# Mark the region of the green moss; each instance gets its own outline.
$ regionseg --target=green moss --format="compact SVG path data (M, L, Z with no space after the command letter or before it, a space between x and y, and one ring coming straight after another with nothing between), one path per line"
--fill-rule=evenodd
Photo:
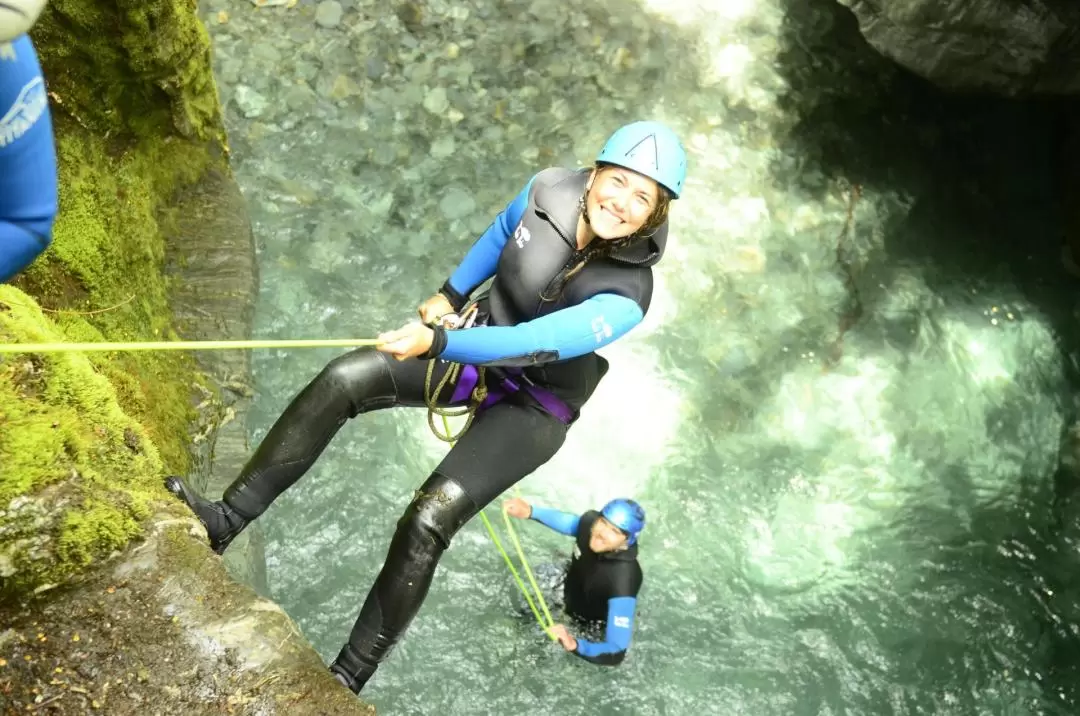
M67 512L59 533L57 552L60 564L68 571L84 567L92 563L96 557L123 546L132 538L140 534L141 530L139 519L145 514L144 510L135 511L115 506L99 500L87 499L78 509Z
M223 158L224 134L210 62L208 34L195 14L195 0L52 0L32 33L50 89L60 175L60 208L51 248L9 286L0 286L0 342L136 341L175 338L163 268L165 247L162 228L171 218L173 198ZM166 498L160 480L166 472L185 472L189 464L189 438L193 417L191 391L197 375L191 357L172 352L0 355L0 604L47 583L60 583L136 536L152 501Z
M208 152L181 140L139 140L115 157L103 139L96 138L69 121L58 121L58 155L62 192L52 248L17 280L16 285L39 298L42 305L54 310L72 305L72 297L80 297L73 307L89 315L58 313L54 320L69 340L114 341L159 340L170 336L172 316L168 306L168 286L161 272L165 249L157 217L173 189L196 181L211 160ZM191 360L176 353L126 354L91 354L94 365L113 380L121 405L145 426L151 438L159 445L169 470L184 470L189 454L183 441L190 418L189 401Z
M210 60L210 40L205 28L196 16L196 0L116 0L106 3L95 0L51 0L33 32L51 89L80 121L99 134L132 134L140 138L159 137L176 132L185 137L223 140L224 136Z
M0 521L8 545L24 540L25 548L7 556L15 568L15 576L0 585L0 602L43 583L57 583L96 557L123 546L138 530L138 520L146 516L149 504L162 496L159 488L163 465L159 452L139 422L121 409L112 383L81 353L47 353L34 355L12 354L0 358L0 459L4 475L0 483L0 505L9 506L16 497L28 497L42 508L20 520L17 510ZM0 342L53 342L66 337L34 303L33 299L12 286L0 286Z

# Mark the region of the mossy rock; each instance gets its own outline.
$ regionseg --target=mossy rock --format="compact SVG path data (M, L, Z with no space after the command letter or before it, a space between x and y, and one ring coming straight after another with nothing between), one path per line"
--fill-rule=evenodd
M242 384L249 370L248 355L196 360L177 352L41 352L0 354L0 689L0 712L160 714L220 713L371 714L375 711L334 681L319 657L280 608L228 577L224 561L210 551L200 524L162 488L165 474L234 472L247 451ZM248 337L256 277L249 222L231 172L210 61L208 36L187 0L52 0L33 34L50 91L60 173L60 211L51 248L10 285L0 287L0 343L139 341L183 338ZM230 271L214 273L199 265L225 263Z
M60 582L98 558L122 547L140 531L138 519L146 516L149 504L157 497L153 488L164 468L160 452L142 424L122 409L116 386L82 354L73 353L7 354L0 363L0 544L0 601L7 601L35 589ZM65 331L46 316L30 297L12 286L0 286L0 341L7 343L66 341Z
M175 338L168 282L162 270L174 198L213 168L227 171L223 126L210 64L208 35L195 14L195 3L175 0L52 0L32 33L51 94L60 178L60 207L51 248L9 286L0 288L0 342L133 341ZM88 565L122 547L140 532L139 524L155 499L166 500L160 476L189 469L193 386L200 378L191 358L175 352L77 353L7 354L0 356L0 593L0 607L71 578Z

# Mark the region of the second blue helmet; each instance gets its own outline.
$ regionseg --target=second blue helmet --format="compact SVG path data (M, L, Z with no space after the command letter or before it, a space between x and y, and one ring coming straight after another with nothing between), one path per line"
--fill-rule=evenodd
M640 533L645 525L645 513L643 509L638 503L631 499L619 498L608 502L601 511L602 516L622 531L627 534L629 545L635 544Z

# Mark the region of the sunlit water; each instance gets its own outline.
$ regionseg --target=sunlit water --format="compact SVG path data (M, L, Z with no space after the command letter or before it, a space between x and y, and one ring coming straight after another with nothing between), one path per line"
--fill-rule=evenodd
M598 668L565 654L516 611L513 582L478 520L461 531L408 635L363 694L383 714L1071 714L1078 710L1068 652L1076 645L1075 526L1057 532L1051 507L1060 433L1073 414L1059 335L1076 299L1051 250L1056 223L1041 119L1036 110L943 99L860 44L843 12L824 0L421 3L419 13L396 15L387 4L349 1L339 22L314 23L314 5L257 9L244 1L208 0L202 10L211 28L236 169L255 223L263 279L256 332L261 337L367 337L408 320L530 174L549 164L588 162L612 129L639 116L664 120L685 137L692 165L646 323L603 353L612 367L558 457L521 484L522 495L566 510L586 510L620 494L636 497L649 511L641 558L646 578L631 655L620 669ZM270 589L328 662L346 637L404 506L445 450L416 409L364 416L345 427L314 469L265 516ZM258 352L253 440L259 440L287 401L336 351ZM563 561L571 545L537 524L520 526L533 565Z

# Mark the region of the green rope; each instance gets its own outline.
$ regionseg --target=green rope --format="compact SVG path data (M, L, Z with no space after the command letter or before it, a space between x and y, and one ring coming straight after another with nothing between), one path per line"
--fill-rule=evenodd
M492 539L499 552L502 556L542 630L553 641L557 641L557 637L550 631L554 623L545 601L522 549L515 530L508 515L503 510L503 517L519 558L534 591L536 599L543 611L542 616L519 573L503 546L485 512L481 509L480 516ZM451 434L448 418L444 413L442 418L446 436Z
M525 557L514 527L507 513L502 511L504 522L512 540L520 560L532 587L543 610L548 627L552 626L554 622L543 597L542 592ZM540 626L544 626L543 621Z
M378 339L330 339L312 340L297 339L293 340L232 340L210 341L158 341L136 342L36 343L8 344L0 343L0 353L34 353L132 351L206 350L219 350L265 348L349 347L372 346L379 344Z

